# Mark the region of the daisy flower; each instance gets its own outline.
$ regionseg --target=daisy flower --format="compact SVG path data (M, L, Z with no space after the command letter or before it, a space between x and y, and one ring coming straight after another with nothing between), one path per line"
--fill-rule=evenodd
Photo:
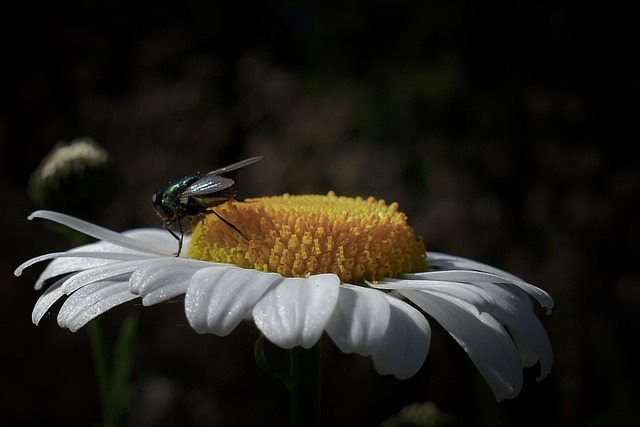
M539 364L540 380L548 374L554 359L549 339L535 312L534 301L550 312L554 300L544 291L504 271L466 258L426 251L422 239L416 236L397 204L369 199L340 197L331 192L327 195L279 196L233 201L216 207L216 212L241 231L234 230L214 215L205 215L183 242L187 250L176 258L176 241L165 229L135 229L120 234L60 213L40 210L29 216L57 222L99 240L94 243L34 258L17 267L16 275L37 262L52 260L36 282L35 289L46 288L35 305L31 319L37 325L58 299L65 298L56 318L60 326L75 331L111 308L138 298L146 307L183 295L186 318L194 331L226 336L243 321L252 321L265 337L280 348L313 347L325 332L342 352L370 356L377 372L405 379L414 375L423 364L430 348L431 331L427 316L442 325L465 350L490 387L497 400L516 397L522 387L523 368Z

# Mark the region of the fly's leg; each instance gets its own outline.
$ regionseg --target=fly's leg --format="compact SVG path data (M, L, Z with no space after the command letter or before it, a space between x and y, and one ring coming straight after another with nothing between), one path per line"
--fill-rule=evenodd
M239 233L245 240L249 240L237 227L225 219L216 212L215 211L211 209L210 211L216 215L220 220L235 231Z
M177 240L178 240L179 244L178 250L175 256L179 257L181 252L183 241L184 234L183 229L181 223L182 222L178 219L177 221L180 234L178 235L172 230L169 228L170 222L165 222L164 225L166 230Z

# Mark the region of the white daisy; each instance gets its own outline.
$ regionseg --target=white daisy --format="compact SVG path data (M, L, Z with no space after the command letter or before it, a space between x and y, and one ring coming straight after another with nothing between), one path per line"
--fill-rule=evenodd
M396 205L370 199L338 197L331 193L325 196L283 196L228 202L215 210L242 231L242 236L213 215L206 215L185 240L188 253L175 258L176 241L165 229L136 229L120 234L63 214L39 210L29 217L52 220L100 240L94 243L34 258L17 267L16 275L37 262L53 259L35 284L37 290L52 281L34 306L32 320L37 325L58 299L66 297L57 317L60 326L76 331L92 319L123 303L140 297L144 306L156 304L184 294L185 313L191 327L199 333L230 334L242 320L253 321L262 334L275 345L288 349L298 346L311 348L325 331L342 352L370 356L379 374L391 374L400 379L409 378L420 369L429 350L431 332L425 313L443 326L467 352L498 400L515 397L522 387L522 369L540 363L540 380L549 373L554 356L546 332L534 312L532 298L550 312L554 301L545 291L501 270L464 258L432 252L425 252L422 240L417 238Z

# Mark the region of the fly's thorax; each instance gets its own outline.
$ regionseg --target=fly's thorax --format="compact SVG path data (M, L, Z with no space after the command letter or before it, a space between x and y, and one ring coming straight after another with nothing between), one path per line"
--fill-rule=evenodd
M178 217L189 214L185 212L180 199L180 194L192 183L198 179L200 175L196 174L182 177L182 178L170 182L168 186L156 192L152 198L153 207L157 214L163 221L168 222L174 221Z
M167 203L171 203L176 204L180 198L181 195L189 186L200 178L200 173L195 174L186 176L171 182L164 190L163 200Z

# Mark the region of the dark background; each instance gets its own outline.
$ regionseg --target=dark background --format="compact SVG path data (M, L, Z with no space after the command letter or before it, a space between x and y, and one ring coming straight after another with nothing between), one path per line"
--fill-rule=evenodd
M369 358L342 355L328 340L324 348L324 420L327 425L377 425L407 404L431 400L462 425L625 426L637 422L640 279L637 269L639 175L637 150L638 92L638 16L608 2L571 5L567 2L395 2L285 1L268 2L223 2L189 1L178 4L61 1L35 5L5 1L0 8L0 190L3 225L0 299L3 330L0 424L99 425L100 414L86 333L59 329L52 315L35 328L29 315L38 295L31 287L42 267L34 267L16 279L12 269L31 256L70 247L66 241L25 218L35 208L26 195L27 178L56 142L90 135L109 150L123 177L116 199L90 220L117 230L160 224L150 208L150 195L168 180L196 170L206 171L253 155L265 155L264 161L235 174L242 198L288 192L372 196L398 202L430 249L471 257L506 269L549 291L556 300L555 314L545 319L557 359L550 377L536 384L537 369L527 370L523 391L517 399L496 404L487 386L456 342L434 324L433 348L420 374L406 382L376 375ZM124 314L135 313L140 320L140 341L133 379L137 389L130 426L276 425L287 423L287 394L281 384L258 369L252 359L255 330L246 324L227 338L197 335L186 324L180 303L144 308L131 303L103 316L108 332L115 334ZM267 348L272 358L283 358L277 349Z

